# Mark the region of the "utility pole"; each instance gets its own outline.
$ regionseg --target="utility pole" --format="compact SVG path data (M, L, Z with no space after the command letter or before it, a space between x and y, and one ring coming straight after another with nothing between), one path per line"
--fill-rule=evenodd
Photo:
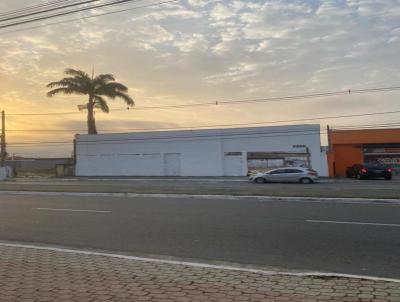
M1 167L3 167L5 166L6 152L6 146L5 127L5 111L2 111L1 114L1 122L2 126L1 131L1 146L0 163Z
M328 152L332 152L332 148L331 135L331 130L329 125L327 125L327 132L328 148Z

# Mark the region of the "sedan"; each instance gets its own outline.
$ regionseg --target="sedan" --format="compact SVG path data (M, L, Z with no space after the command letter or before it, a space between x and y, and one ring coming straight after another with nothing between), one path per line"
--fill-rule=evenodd
M392 178L392 169L378 163L367 163L363 164L356 164L352 166L347 168L346 172L346 176L349 178L353 177L359 179L368 179L383 178L387 180L391 180Z
M250 177L249 180L256 183L277 182L292 182L306 184L310 184L315 182L318 178L318 173L314 170L309 168L293 167L288 168L282 168L276 169L263 173L258 173Z

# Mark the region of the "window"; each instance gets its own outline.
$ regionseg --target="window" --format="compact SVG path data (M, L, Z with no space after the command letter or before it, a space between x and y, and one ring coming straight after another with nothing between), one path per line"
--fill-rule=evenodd
M286 173L287 169L278 169L280 170L275 170L270 172L270 174L274 174L272 175L278 174L282 174L287 173L287 171Z
M291 173L292 174L297 173L301 173L304 171L297 169L286 169L286 173Z

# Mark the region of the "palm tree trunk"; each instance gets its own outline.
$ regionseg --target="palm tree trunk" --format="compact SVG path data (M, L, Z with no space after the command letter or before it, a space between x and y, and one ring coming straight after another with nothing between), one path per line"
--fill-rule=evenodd
M87 120L88 128L88 133L89 135L93 135L97 134L96 123L95 124L94 110L94 106L93 97L91 96L89 97L88 110L88 116Z

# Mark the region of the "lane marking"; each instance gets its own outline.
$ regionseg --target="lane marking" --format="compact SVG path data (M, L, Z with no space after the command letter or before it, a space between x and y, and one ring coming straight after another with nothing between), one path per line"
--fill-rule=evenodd
M400 224L394 224L376 223L360 222L356 222L338 221L318 220L306 220L306 222L313 223L318 223L337 224L341 224L360 225L368 225L377 226L394 227L400 227Z
M215 269L255 273L265 275L274 275L308 277L335 277L344 278L361 279L377 281L395 282L400 284L400 279L389 278L350 274L344 274L314 271L304 272L298 272L279 270L270 270L256 269L237 266L221 265L217 265L202 263L173 260L169 260L158 258L151 258L131 256L110 253L89 251L87 250L80 250L57 247L45 246L38 246L30 244L6 243L0 241L0 247L8 247L32 249L75 254L94 256L101 256L136 261L156 263L177 265L201 268Z
M112 213L112 211L93 210L75 209L71 209L53 208L34 208L34 210L45 211L59 211L76 212L81 212L98 213Z
M228 200L255 199L261 201L285 201L308 202L318 203L333 202L345 204L361 204L390 205L400 205L400 199L370 198L351 198L345 197L341 198L337 197L305 197L283 196L270 196L248 195L222 195L186 194L152 193L122 193L78 192L68 192L62 191L58 192L52 191L4 191L0 190L0 195L19 195L42 196L68 196L77 197L75 196L84 197L112 197L133 198L137 197L146 198L190 198L205 199Z

